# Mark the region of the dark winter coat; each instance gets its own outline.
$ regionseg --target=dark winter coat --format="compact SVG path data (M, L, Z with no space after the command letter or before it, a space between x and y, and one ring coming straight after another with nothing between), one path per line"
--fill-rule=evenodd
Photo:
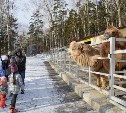
M17 63L19 73L23 71L25 71L26 66L25 68L26 62L26 57L22 55L22 52L21 51L17 51L16 54L15 61L16 59L16 65ZM20 55L17 54L17 52L20 52Z
M17 67L18 65L18 70L19 72L24 71L25 71L26 59L26 57L24 56L19 56L21 57L16 56L15 60L16 58Z
M9 63L10 63L10 58L11 60L12 55L7 55Z

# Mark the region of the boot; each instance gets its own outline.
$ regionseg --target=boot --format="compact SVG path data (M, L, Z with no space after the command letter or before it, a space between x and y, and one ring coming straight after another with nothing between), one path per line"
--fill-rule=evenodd
M19 111L16 109L10 109L10 113L17 113Z
M15 113L19 111L10 105L10 113Z
M0 94L0 107L2 108L6 107L6 95L4 94Z
M11 104L10 106L9 110L10 108L10 113L14 113L14 108L15 110L14 106L13 108Z

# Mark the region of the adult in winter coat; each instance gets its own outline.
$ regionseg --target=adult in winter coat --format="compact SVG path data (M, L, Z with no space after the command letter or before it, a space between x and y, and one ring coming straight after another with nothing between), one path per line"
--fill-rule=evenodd
M10 71L11 69L11 74L9 75L9 79L10 85L9 83L9 88L12 94L12 97L10 107L10 113L14 113L17 112L17 109L15 109L16 99L18 94L21 88L21 94L24 94L24 87L21 76L18 72L18 68L14 59L10 59L10 63L12 64L9 65Z
M21 49L17 49L15 53L16 55L15 59L18 67L18 71L22 78L23 84L24 84L25 75L26 63L26 58L23 54L22 56L22 50Z

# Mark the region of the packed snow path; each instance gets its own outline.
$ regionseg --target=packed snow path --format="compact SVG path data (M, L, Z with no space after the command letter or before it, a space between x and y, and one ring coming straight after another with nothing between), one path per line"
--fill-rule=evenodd
M87 104L82 101L80 97L75 94L71 88L64 82L50 66L48 62L39 57L28 57L27 60L26 70L25 89L25 94L19 94L17 100L16 108L17 108L23 113L98 113L94 111L93 111L91 107ZM8 106L6 108L2 109L0 109L0 113L8 113L9 111L10 98L8 96L7 102Z

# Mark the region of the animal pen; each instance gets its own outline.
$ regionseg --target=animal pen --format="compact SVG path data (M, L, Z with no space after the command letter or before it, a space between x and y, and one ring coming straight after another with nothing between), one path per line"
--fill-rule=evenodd
M126 42L126 39L120 38L118 38L112 37L108 40L103 41L102 43L110 41L110 53L107 58L108 59L110 59L110 70L109 74L105 73L97 72L92 71L90 67L84 68L81 67L76 64L70 57L67 52L67 50L65 51L57 51L60 49L56 48L51 50L51 62L57 66L57 71L58 73L63 72L71 73L74 76L81 82L86 84L94 88L99 91L99 92L104 94L108 96L110 102L118 107L119 107L125 111L126 111L126 88L120 86L120 84L126 84L126 70L120 71L115 71L115 63L118 62L126 62L126 60L115 60L115 54L119 54L120 53L125 54L126 52L126 50L115 50L115 45L116 41L121 41ZM101 76L105 76L107 77L109 82L109 87L108 85L107 89L101 89L101 88L96 86L95 80L95 76L92 74L100 74ZM97 57L99 58L97 59L107 59L105 58ZM102 44L100 43L94 44L97 45ZM119 81L119 79L123 79L123 81ZM93 45L92 45L90 46L95 46Z

